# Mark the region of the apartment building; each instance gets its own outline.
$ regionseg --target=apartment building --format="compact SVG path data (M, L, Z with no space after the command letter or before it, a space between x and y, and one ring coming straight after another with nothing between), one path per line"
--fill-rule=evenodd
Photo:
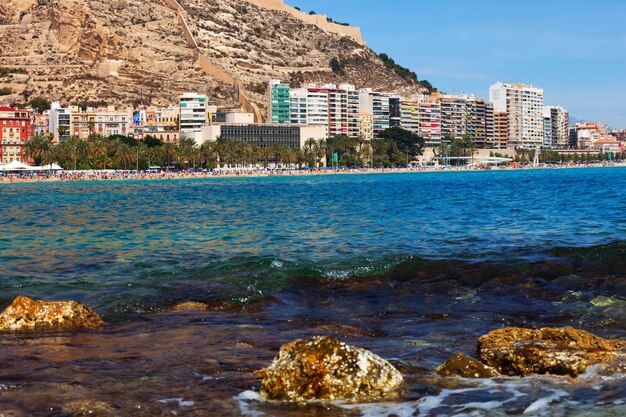
M541 147L544 141L543 122L543 89L518 83L504 83L498 82L490 87L489 92L489 101L494 104L494 111L508 114L508 146L515 148L526 148L530 149Z
M33 164L33 160L25 155L24 148L24 144L33 138L33 129L32 116L28 110L9 107L0 107L0 162L6 164L16 161L29 164Z
M179 108L179 114L180 132L186 136L197 140L200 136L202 126L208 122L209 118L208 96L195 93L185 93L180 97Z
M49 131L53 136L53 142L56 143L66 140L70 137L71 113L70 108L62 108L59 102L52 102L49 112Z
M278 124L287 124L291 123L290 102L290 88L289 84L282 83L280 80L270 80L268 86L268 119L269 123Z
M373 126L374 136L378 136L380 132L389 129L391 125L390 118L390 98L398 99L400 98L385 93L375 92L371 89L361 89L359 92L359 113L364 114L371 114L373 117Z
M460 139L467 134L467 104L470 97L463 95L441 95L437 94L432 97L439 99L441 108L441 134L443 137L450 136L456 139Z
M367 113L359 113L359 126L360 136L364 139L370 141L374 138L374 115Z
M550 131L545 133L544 146L549 136L550 147L552 148L563 149L568 147L569 129L569 114L562 106L544 106L543 113L544 121L546 117L550 117Z
M75 136L82 140L88 139L90 135L94 134L106 136L117 135L128 136L131 132L131 127L133 119L133 112L132 108L122 109L119 110L112 106L97 108L88 107L84 109L74 106L70 106L70 135Z
M419 136L423 137L427 146L434 146L441 143L442 135L441 112L441 103L438 98L426 97L419 102Z
M552 121L551 112L549 108L544 107L543 115L544 133L544 138L542 148L547 149L552 149Z
M508 148L508 114L505 112L500 112L494 111L494 134L493 147L497 149L504 149Z
M607 137L607 131L605 126L600 123L578 123L575 127L575 132L576 148L585 150L594 149L597 142L606 141Z

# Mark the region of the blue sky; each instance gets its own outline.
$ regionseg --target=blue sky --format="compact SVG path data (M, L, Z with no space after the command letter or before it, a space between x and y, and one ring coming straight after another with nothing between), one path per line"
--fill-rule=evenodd
M604 122L615 128L626 128L626 0L526 0L520 1L498 0L286 0L288 4L328 15L337 21L348 22L361 28L365 39L374 51L387 53L399 63L416 71L420 79L426 79L442 91L472 94L487 99L489 86L497 81L525 83L543 87L546 104L560 104L567 108L571 115L579 119Z

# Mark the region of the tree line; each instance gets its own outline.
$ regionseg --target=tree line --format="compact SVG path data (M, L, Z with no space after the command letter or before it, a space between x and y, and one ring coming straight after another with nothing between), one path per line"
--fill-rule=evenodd
M151 136L138 140L120 135L104 136L92 133L86 141L73 136L54 144L51 136L36 135L24 145L25 155L33 159L36 166L57 163L68 170L103 169L143 170L156 166L171 170L194 169L213 169L219 167L236 167L259 166L314 168L324 166L353 167L375 166L386 167L407 165L423 152L424 140L415 134L399 128L392 128L382 132L377 139L367 141L361 137L336 136L325 140L307 139L302 148L291 148L278 144L264 149L242 141L229 140L219 137L214 141L208 141L199 145L192 139L182 135L177 143L163 142Z

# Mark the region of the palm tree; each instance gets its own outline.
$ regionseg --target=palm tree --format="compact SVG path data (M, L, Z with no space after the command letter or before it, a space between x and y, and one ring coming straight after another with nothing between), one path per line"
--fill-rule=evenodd
M26 156L34 160L35 165L40 165L45 155L50 152L51 147L52 149L52 143L45 137L40 135L36 135L24 144L24 152Z
M132 147L125 143L122 143L117 149L115 153L115 159L119 166L123 166L126 171L129 165L135 160L136 156L136 151Z
M304 146L302 151L303 153L303 157L304 161L309 168L313 168L318 160L317 153L317 149L318 143L314 138L310 138L305 141Z
M95 135L88 143L89 151L89 157L90 161L100 161L103 169L106 169L107 158L109 145L107 141L103 136L99 135Z
M187 170L189 167L189 162L192 161L195 170L195 163L197 156L197 148L196 143L194 139L183 136L179 138L179 153L181 158L185 160Z
M160 147L162 159L165 163L168 170L173 160L177 159L178 153L178 147L174 144L170 142L164 144Z
M69 129L67 126L66 126L60 125L57 130L59 135L60 142L65 135Z

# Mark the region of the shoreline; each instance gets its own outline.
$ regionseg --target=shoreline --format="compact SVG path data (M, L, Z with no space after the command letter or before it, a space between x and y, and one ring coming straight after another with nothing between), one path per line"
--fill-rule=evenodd
M567 169L622 168L626 167L626 162L621 163L574 165L559 166L549 165L535 167L531 166L480 168L453 167L427 168L371 168L328 170L306 170L272 169L261 170L257 169L221 169L209 172L186 172L134 173L126 171L100 170L81 171L75 172L71 171L54 174L24 176L14 173L0 177L0 184L29 183L52 183L74 181L126 181L200 179L235 178L291 177L342 175L389 174L464 172L517 171Z

